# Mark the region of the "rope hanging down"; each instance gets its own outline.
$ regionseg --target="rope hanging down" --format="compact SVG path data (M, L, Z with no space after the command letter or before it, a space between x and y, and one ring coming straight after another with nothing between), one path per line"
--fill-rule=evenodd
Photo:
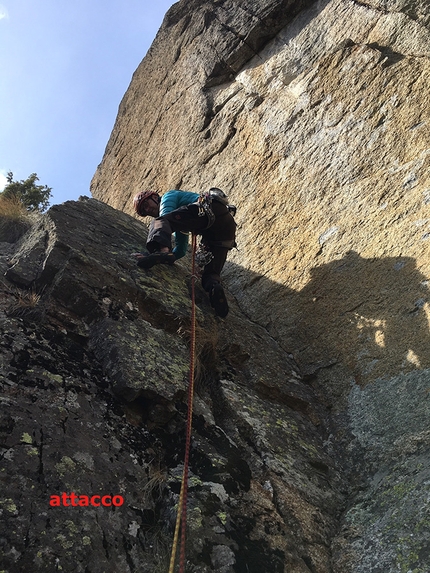
M196 337L196 316L195 293L196 255L196 236L193 232L192 237L192 266L191 289L191 329L190 352L190 364L188 394L188 410L186 428L186 436L184 465L175 529L169 569L169 573L174 573L174 570L180 529L181 527L181 537L179 561L179 573L185 573L185 554L186 532L187 503L188 485L189 459L191 438L192 422L194 387L195 355Z

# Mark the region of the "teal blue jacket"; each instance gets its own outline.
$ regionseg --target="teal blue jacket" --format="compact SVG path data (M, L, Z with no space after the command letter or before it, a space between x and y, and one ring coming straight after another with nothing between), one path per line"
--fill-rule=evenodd
M179 208L196 202L199 196L198 194L191 192L176 190L170 190L163 195L161 199L159 216L165 215ZM175 248L173 249L176 259L182 258L186 254L188 245L188 234L180 232L174 232L175 244Z

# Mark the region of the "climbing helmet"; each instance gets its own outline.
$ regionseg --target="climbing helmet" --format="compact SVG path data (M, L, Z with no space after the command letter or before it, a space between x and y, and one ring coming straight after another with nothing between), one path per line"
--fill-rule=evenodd
M154 197L159 202L161 199L157 192L147 190L149 191L142 191L135 195L133 202L134 209L137 214L141 216L146 216L147 214L145 210L145 203L149 198Z

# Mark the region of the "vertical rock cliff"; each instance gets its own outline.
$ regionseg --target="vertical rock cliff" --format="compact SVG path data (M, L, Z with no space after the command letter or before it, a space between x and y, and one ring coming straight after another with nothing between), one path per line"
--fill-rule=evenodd
M238 247L226 272L226 283L243 311L295 357L331 417L332 434L326 445L343 467L351 492L332 547L332 570L361 572L427 571L429 567L428 516L428 395L430 358L429 343L430 133L429 129L430 7L424 0L343 0L255 2L227 0L214 2L177 3L170 9L150 50L136 72L120 106L116 124L91 186L94 196L130 213L130 197L141 188L199 190L214 185L223 188L238 207Z
M179 490L183 450L189 330L189 261L145 272L138 270L129 255L143 246L146 226L132 217L131 198L141 188L203 190L213 185L222 188L237 207L238 245L224 271L232 311L224 321L214 318L203 292L198 291L198 383L192 448L187 557L189 571L225 573L425 573L430 570L429 472L430 356L429 344L430 134L429 126L430 8L426 0L262 0L179 1L170 9L152 46L136 72L122 101L106 152L90 186L94 198L54 207L15 244L4 244L0 261L4 274L1 291L2 403L0 430L2 497L1 567L8 573L24 571L165 571ZM121 507L50 507L50 495L69 492L123 496Z

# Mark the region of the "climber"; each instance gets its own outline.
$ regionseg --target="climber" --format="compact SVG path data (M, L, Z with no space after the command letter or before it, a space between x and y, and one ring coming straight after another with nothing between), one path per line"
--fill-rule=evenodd
M204 267L201 281L205 291L209 293L210 302L217 315L223 318L228 314L229 308L221 283L220 275L229 250L235 246L235 238L236 224L232 215L235 211L235 207L228 204L227 197L220 189L211 188L208 193L199 194L180 190L170 190L161 197L156 191L142 191L135 196L133 202L136 213L141 216L150 216L155 218L151 221L146 247L150 254L136 253L137 265L142 268L148 269L157 264L172 264L187 253L188 233L192 232L202 236L199 251L200 264ZM172 251L172 233L174 233L175 245Z

